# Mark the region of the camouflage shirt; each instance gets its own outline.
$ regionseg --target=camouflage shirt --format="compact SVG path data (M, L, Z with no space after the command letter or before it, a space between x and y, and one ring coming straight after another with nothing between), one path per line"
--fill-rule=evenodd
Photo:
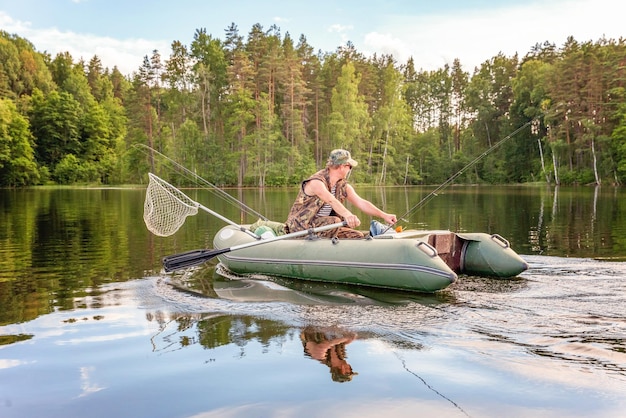
M305 230L317 226L313 221L322 207L325 203L323 200L316 196L309 196L304 191L305 185L310 181L322 181L330 192L331 188L328 168L319 171L301 183L301 187L294 203L290 211L286 224L289 233ZM347 194L347 183L343 178L336 183L335 196L342 204L346 200ZM330 214L337 216L334 211Z

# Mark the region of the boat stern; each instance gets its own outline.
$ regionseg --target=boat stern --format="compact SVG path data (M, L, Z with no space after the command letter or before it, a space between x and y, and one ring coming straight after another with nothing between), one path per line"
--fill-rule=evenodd
M491 235L484 233L467 233L465 234L456 234L464 241L461 259L460 268L461 273L472 275L498 277L504 278L516 276L528 269L528 263L519 256L511 247L508 241L496 233Z

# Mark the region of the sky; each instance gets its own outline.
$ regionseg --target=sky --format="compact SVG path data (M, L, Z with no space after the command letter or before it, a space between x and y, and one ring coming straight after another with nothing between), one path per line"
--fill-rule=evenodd
M333 52L350 41L364 56L392 54L400 65L412 56L417 70L437 70L459 58L465 71L472 73L475 67L501 53L509 57L517 53L522 58L537 44L548 42L561 47L570 36L579 42L595 42L603 38L617 40L626 36L621 0L346 0L342 1L320 0L62 0L0 0L0 30L17 35L30 41L37 51L50 53L53 57L58 53L69 52L76 62L81 58L87 62L96 54L106 68L112 69L115 65L123 73L129 75L139 70L145 56L157 50L165 61L170 55L172 41L178 41L190 47L196 29L205 29L212 37L224 40L226 29L234 23L245 40L253 25L260 24L265 31L275 24L283 37L287 32L296 43L302 34L315 51Z

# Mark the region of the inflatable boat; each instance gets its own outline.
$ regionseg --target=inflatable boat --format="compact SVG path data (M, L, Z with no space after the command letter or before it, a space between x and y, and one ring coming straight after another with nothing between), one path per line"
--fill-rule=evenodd
M444 230L427 231L413 230L367 237L362 239L341 239L319 238L316 234L290 239L278 240L267 234L267 230L258 231L258 236L248 233L250 225L235 226L227 225L218 231L213 240L215 251L224 250L217 256L221 264L230 271L239 275L260 274L298 279L422 292L434 292L445 288L456 281L459 274L505 278L516 276L527 269L528 265L511 247L508 241L497 234L475 233L456 233ZM254 245L256 240L269 240L261 245ZM235 251L225 251L230 248L240 248Z

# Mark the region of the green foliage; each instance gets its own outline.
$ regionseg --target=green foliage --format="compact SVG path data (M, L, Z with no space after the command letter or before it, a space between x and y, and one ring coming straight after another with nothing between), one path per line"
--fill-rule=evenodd
M323 166L330 149L345 147L361 162L350 178L354 182L384 184L440 184L476 159L474 166L455 178L455 182L496 183L543 181L584 184L606 181L618 184L626 179L625 90L620 80L626 49L625 40L578 43L570 37L560 50L547 43L534 47L523 59L498 54L486 60L470 74L464 71L459 60L434 71L417 71L413 59L399 65L391 55L364 57L350 43L332 53L315 54L303 35L297 42L274 25L266 30L258 23L243 37L235 25L230 26L223 41L198 28L189 47L175 40L165 62L157 50L146 56L131 80L115 69L104 68L98 57L76 62L68 52L52 57L37 52L27 40L0 31L0 99L9 100L0 104L0 186L23 186L51 181L62 183L84 182L108 184L145 182L145 172L162 168L160 162L132 147L136 144L148 145L219 185L279 186L296 184Z
M41 165L52 167L58 163L67 153L80 154L80 122L82 115L80 105L69 93L54 91L45 97L42 92L36 90L32 96L30 116L31 129L37 142L36 155L37 159Z
M568 168L564 167L559 170L559 175L560 183L564 185L571 185L588 184L594 182L594 176L592 170L588 169L581 171L573 171Z
M23 96L29 96L36 88L47 93L55 88L51 75L46 66L44 55L36 52L32 44L28 41L16 35L10 35L4 31L0 30L0 98L9 98L14 100Z
M39 177L37 166L34 156L34 152L32 146L32 136L29 130L28 120L19 114L13 102L6 99L0 99L0 186L4 187L8 186L11 187L29 185L37 182Z
M617 180L624 182L626 179L626 104L622 104L618 109L616 113L616 118L619 122L611 134L611 138L615 149L615 158L617 162L616 167L616 174Z
M53 173L54 178L61 184L70 184L78 182L83 179L83 170L79 161L73 154L67 154L55 165Z
M349 61L342 67L341 76L337 79L337 83L333 89L331 101L332 111L330 117L329 130L331 131L330 148L342 148L351 149L353 154L358 157L362 150L362 145L367 135L367 131L369 123L369 117L366 104L364 102L363 97L359 95L358 88L360 80L360 76L355 73L354 65Z

